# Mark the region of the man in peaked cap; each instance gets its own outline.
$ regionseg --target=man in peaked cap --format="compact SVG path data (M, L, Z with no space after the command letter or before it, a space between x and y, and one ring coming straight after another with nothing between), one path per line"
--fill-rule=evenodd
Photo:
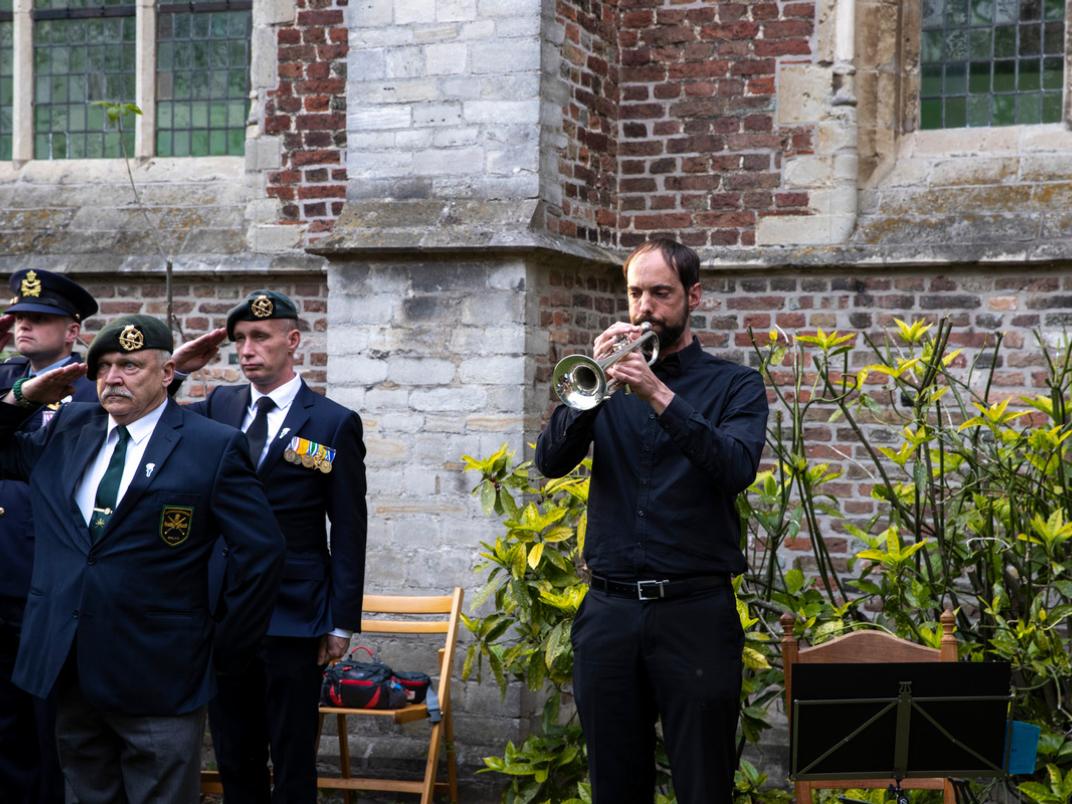
M34 548L34 534L28 484L15 480L0 480L0 563L5 569L0 575L0 786L5 800L17 804L62 804L64 797L63 780L55 750L55 699L38 699L19 689L11 681L31 573ZM82 360L73 350L83 322L99 310L96 301L81 285L61 274L43 270L21 270L12 275L10 285L15 295L0 321L0 346L13 341L18 354L0 365L0 388L9 389L17 382ZM82 376L74 382L73 400L86 402L96 402L96 388ZM56 409L43 406L21 426L22 432L32 432L47 423Z
M276 593L284 549L283 535L263 512L268 503L253 468L244 436L238 431L186 411L168 400L167 389L173 378L172 336L165 322L141 315L117 318L97 333L84 364L74 364L28 379L8 392L0 405L0 476L29 480L37 540L33 571L13 681L35 697L57 696L57 746L62 769L79 804L196 803L199 797L200 746L206 707L216 690L212 645L226 645L230 653L216 650L215 662L225 664L251 652L263 633ZM83 373L96 382L100 404L71 403L61 408L46 427L31 433L17 431L19 423L39 406L63 397ZM209 560L219 537L230 551L234 579L217 608L209 605Z
M316 802L316 744L319 696L324 663L345 653L352 633L360 629L366 537L365 475L361 420L358 414L310 390L295 369L295 353L301 341L296 304L284 294L269 290L255 291L230 311L224 328L217 329L181 347L175 355L179 372L197 371L211 359L226 336L234 342L247 385L216 388L206 400L187 406L213 419L244 429L272 510L287 540L286 564L268 632L255 651L253 662L242 676L220 676L220 694L210 705L210 726L227 804L309 803ZM274 794L269 790L268 753L271 757ZM324 519L331 521L330 548Z

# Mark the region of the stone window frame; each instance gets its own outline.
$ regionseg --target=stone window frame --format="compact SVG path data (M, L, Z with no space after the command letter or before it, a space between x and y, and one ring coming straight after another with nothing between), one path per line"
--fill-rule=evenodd
M923 130L919 128L921 80L922 0L905 0L897 5L900 18L898 26L897 61L902 67L897 87L896 108L902 136L909 135L926 138L933 135L943 136L943 132L955 131L964 133L966 139L974 139L972 132L992 132L998 129L1030 128L1060 125L1067 131L1072 131L1072 100L1072 47L1068 44L1072 38L1072 2L1066 2L1065 29L1065 66L1062 123L1044 123L1027 125L974 127Z
M34 155L34 131L33 108L34 91L33 70L33 0L12 0L13 46L12 150L10 162L16 165L32 161L52 163L69 162L73 160L36 159ZM134 119L134 151L127 156L140 160L155 158L157 43L157 0L131 0L136 9L135 22L135 102L143 112ZM250 42L250 70L257 57L258 37L253 35ZM165 157L185 161L191 159L229 159L242 160L242 156L218 157L193 156L189 157ZM91 160L95 162L118 161L104 157ZM257 103L251 96L251 115ZM259 0L251 0L254 14Z

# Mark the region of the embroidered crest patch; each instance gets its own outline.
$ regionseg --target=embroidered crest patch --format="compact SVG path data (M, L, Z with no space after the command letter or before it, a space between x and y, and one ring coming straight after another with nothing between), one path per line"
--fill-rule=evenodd
M180 506L165 506L162 511L160 522L160 537L169 547L175 547L182 543L188 538L192 525L193 508Z

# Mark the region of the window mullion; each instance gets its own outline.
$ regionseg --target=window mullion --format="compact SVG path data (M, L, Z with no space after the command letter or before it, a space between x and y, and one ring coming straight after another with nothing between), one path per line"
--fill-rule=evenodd
M137 119L135 133L135 155L140 158L152 157L155 153L156 103L156 74L157 14L155 0L137 0L136 36L136 91L137 103L143 114Z
M34 147L33 132L33 41L32 0L13 0L13 57L12 160L23 161L32 159Z

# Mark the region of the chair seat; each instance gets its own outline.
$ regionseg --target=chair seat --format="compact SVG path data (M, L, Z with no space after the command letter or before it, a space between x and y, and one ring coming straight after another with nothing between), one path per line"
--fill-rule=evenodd
M412 704L398 709L377 709L336 707L320 706L319 711L324 714L359 715L389 717L393 718L394 722L400 724L428 718L427 704Z

